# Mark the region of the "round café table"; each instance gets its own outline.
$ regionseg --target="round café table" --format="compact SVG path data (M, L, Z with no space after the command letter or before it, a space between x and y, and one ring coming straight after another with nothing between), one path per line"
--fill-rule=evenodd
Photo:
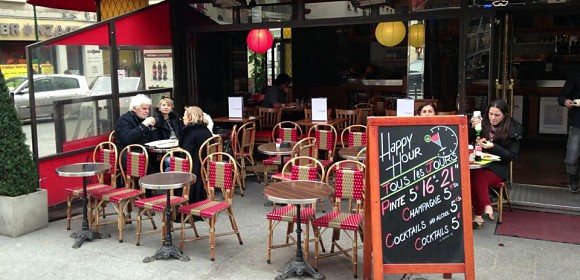
M301 209L301 204L313 204L320 200L325 198L334 193L334 189L328 184L315 181L284 181L273 183L267 186L263 192L264 196L269 200L276 203L294 204L296 208L297 227L296 231L297 239L297 246L295 258L286 268L282 274L276 276L275 280L285 279L295 274L300 276L306 273L316 279L325 279L324 273L316 272L309 263L304 261L301 242L301 232L302 234L300 213Z
M100 239L109 238L111 234L105 233L101 233L89 229L88 222L88 215L87 210L88 206L87 197L87 177L105 173L110 168L110 164L104 163L87 162L85 163L79 163L71 164L59 167L55 170L58 175L64 177L83 177L83 193L82 197L83 207L82 227L80 231L75 233L72 233L70 237L76 239L72 247L75 248L80 248L83 242L87 240L91 241L94 239Z
M284 163L284 158L291 155L292 154L292 150L296 144L296 142L290 142L290 143L289 147L281 147L277 148L275 142L272 142L268 143L262 144L257 147L258 151L264 154L274 156L280 156L280 164L278 167L280 172L282 171ZM265 202L264 206L272 206L272 202Z
M364 161L366 158L366 151L360 154L360 156L359 157L359 153L363 148L364 150L365 146L353 146L349 147L346 147L339 150L338 153L339 157L349 160Z
M157 173L148 175L140 178L139 183L143 188L155 190L165 190L167 197L165 210L166 220L166 230L165 243L153 256L147 257L142 261L146 263L159 259L164 259L175 258L184 261L190 261L189 257L182 254L179 249L172 244L172 236L171 231L172 223L170 205L170 190L180 188L188 184L194 183L196 180L196 175L191 173L181 172L167 172L163 173Z

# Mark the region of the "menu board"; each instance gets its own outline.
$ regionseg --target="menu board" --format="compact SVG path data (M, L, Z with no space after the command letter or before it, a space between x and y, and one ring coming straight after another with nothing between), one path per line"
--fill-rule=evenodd
M372 251L375 258L375 271L378 267L382 273L420 272L466 272L473 270L473 247L471 223L471 204L470 200L467 125L465 116L440 116L427 118L421 117L389 117L369 119L367 155L369 175L367 190L370 195L369 217L365 216L365 225L370 220ZM377 255L381 257L381 263L376 262Z

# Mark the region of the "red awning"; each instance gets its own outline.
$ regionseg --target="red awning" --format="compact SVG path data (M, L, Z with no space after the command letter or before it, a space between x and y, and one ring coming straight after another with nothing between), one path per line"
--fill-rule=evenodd
M26 3L33 5L51 8L71 10L89 12L97 12L96 0L26 0Z
M171 36L169 6L168 2L165 1L158 4L146 7L131 13L124 15L86 27L69 34L65 34L51 40L45 45L94 45L105 46L110 45L109 38L109 26L107 23L112 21L115 26L117 45L122 46L171 46Z

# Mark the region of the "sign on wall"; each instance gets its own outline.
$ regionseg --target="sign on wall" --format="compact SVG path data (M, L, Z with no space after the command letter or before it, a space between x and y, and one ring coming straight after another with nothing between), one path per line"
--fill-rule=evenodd
M173 75L172 52L170 49L156 49L152 50L143 50L145 78L145 85L147 89L160 88L173 88Z

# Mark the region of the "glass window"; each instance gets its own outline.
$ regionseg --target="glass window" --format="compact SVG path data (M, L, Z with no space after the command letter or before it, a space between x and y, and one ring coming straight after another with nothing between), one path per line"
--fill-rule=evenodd
M71 89L80 88L80 86L78 80L74 78L62 77L52 77L53 81L54 89L56 90L60 90Z

